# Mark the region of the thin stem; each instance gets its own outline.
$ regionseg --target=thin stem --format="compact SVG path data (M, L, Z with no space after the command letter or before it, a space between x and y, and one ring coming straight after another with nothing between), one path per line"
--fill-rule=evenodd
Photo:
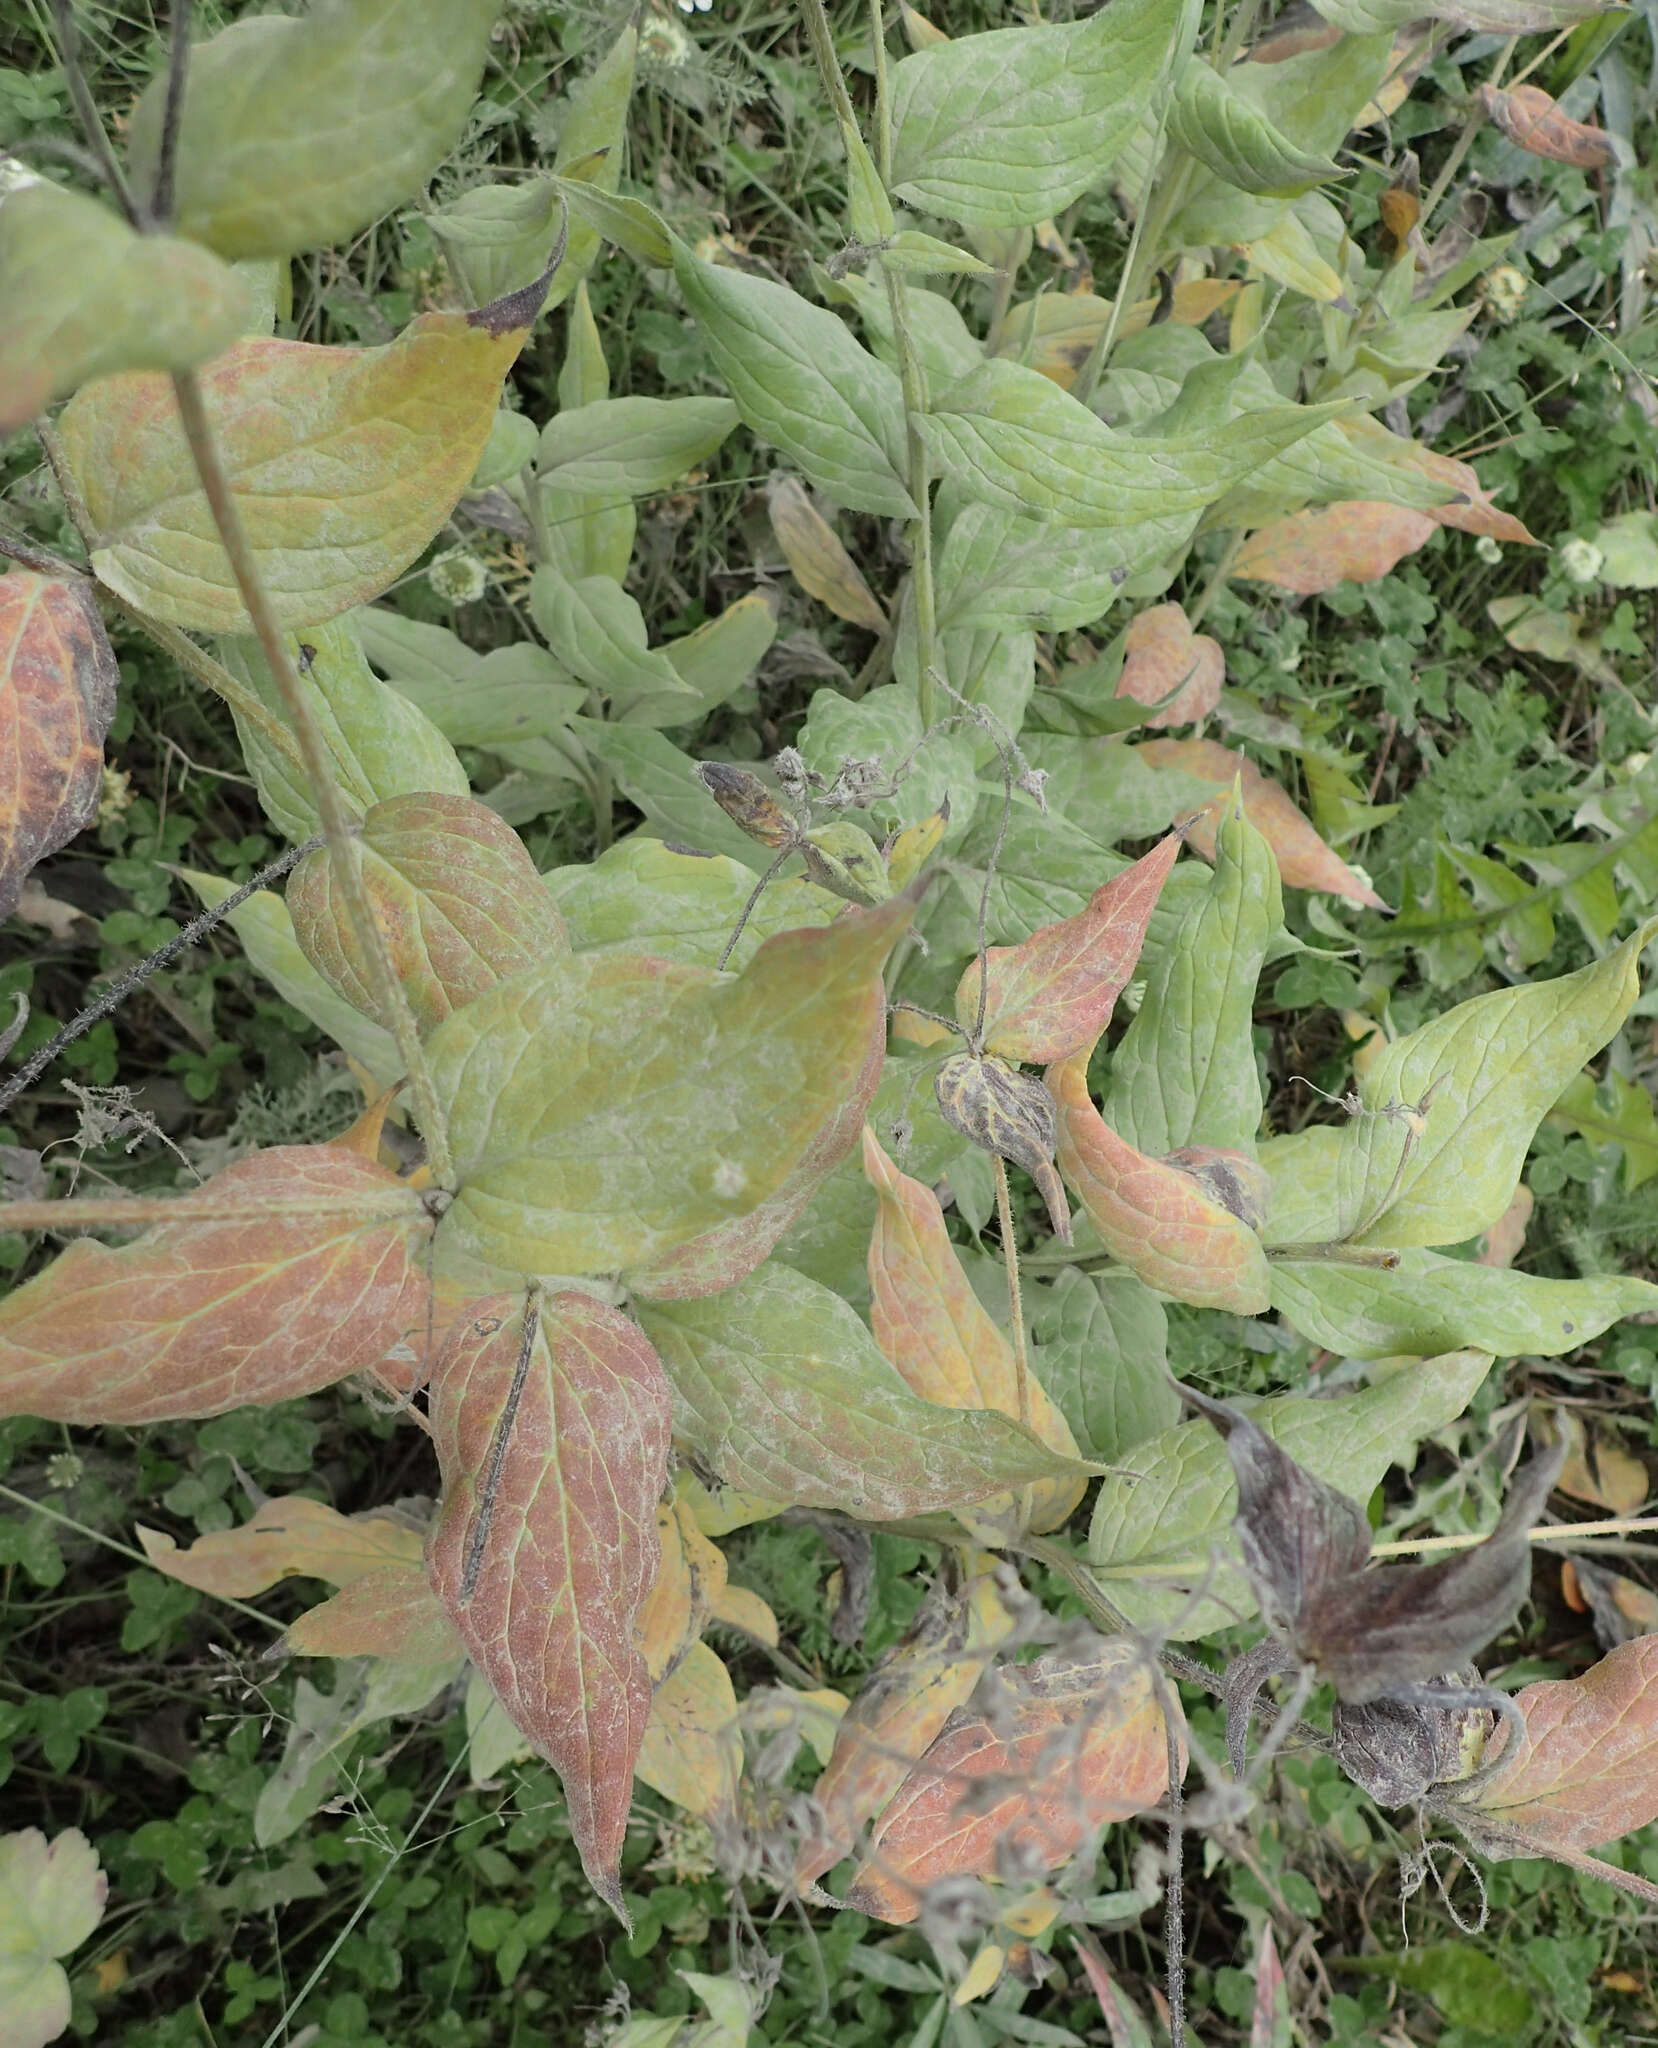
M891 179L892 132L887 49L886 45L883 0L870 0L871 32L876 98L875 138L877 169L883 185L890 193Z
M189 62L191 10L190 0L173 0L167 89L152 200L152 210L157 222L171 224L174 210L175 177L180 123Z
M1483 100L1476 96L1470 106L1468 116L1452 150L1422 205L1418 221L1418 231L1425 235L1432 216L1449 188L1486 117ZM1510 36L1498 54L1489 82L1492 87L1499 85L1519 38Z
M1658 1517L1624 1517L1593 1522L1538 1525L1527 1531L1527 1542L1542 1544L1658 1532ZM1488 1540L1488 1533L1468 1533L1372 1545L1372 1558L1415 1555L1472 1548Z
M1005 1162L999 1154L992 1154L999 1224L1008 1289L1015 1365L1019 1421L1027 1428L1031 1426L1032 1411L1027 1342L1022 1306L1022 1294L1017 1247L1015 1241L1009 1188Z
M857 129L857 118L834 50L833 37L823 0L802 0L802 13L814 56L838 123Z
M183 667L205 683L297 771L306 772L300 743L264 702L227 670L220 662L177 627L151 617L122 596L100 585L99 589Z
M196 942L266 884L282 874L322 843L318 837L292 848L260 870L248 883L186 925L175 937L117 979L103 993L34 1053L0 1090L1 1113L52 1064L61 1052L114 1010L158 970ZM22 1204L4 1206L8 1229L50 1227L44 1223L24 1223L18 1220ZM57 1212L61 1204L27 1205Z
M937 658L936 598L933 571L930 501L931 463L918 422L929 408L926 380L908 320L906 287L901 276L882 266L899 361L906 416L907 484L917 514L906 526L911 550L911 581L915 603L919 714L924 731L931 726L937 715L936 690L932 674Z
M1131 236L1127 258L1107 323L1098 335L1072 389L1081 404L1088 405L1114 345L1124 313L1136 300L1148 250L1153 267L1162 235L1185 197L1192 160L1181 152L1171 152L1155 191L1142 199ZM1153 148L1154 178L1162 147L1168 101L1165 95Z
M98 533L55 424L42 415L35 423L36 432L69 516L89 554L98 547L101 537Z
M1242 529L1234 529L1193 606L1187 610L1188 624L1193 631L1197 629L1213 601L1228 580L1244 538Z
M1184 1720L1178 1701L1162 1672L1151 1665L1152 1684L1165 1722L1166 1770L1168 1784L1167 1851L1164 1910L1165 1978L1170 2048L1184 2048L1187 2040L1185 2019L1184 1816L1180 1735Z
M133 227L142 231L146 224L135 203L101 117L80 58L80 38L73 19L71 0L53 0L53 16L61 68L81 129L96 160L100 176Z
M0 556L36 573L52 578L71 578L83 581L90 581L86 567L71 562L52 551L39 547L4 523L0 523Z
M195 466L243 601L295 731L335 874L343 891L357 940L364 954L381 1021L389 1026L412 1088L433 1174L439 1186L453 1188L454 1170L446 1124L409 1004L395 973L363 879L361 845L342 800L322 732L269 603L208 419L198 376L190 371L174 373L173 386Z

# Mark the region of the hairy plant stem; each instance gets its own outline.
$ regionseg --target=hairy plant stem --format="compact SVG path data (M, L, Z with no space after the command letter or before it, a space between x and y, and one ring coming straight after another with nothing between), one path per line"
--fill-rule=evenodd
M80 58L80 45L70 0L53 0L53 19L58 52L65 83L86 141L96 160L99 174L130 224L142 233L148 223L133 197L112 146Z
M54 422L43 415L34 420L35 430L69 516L89 554L99 545L100 538Z
M190 0L173 0L171 12L169 62L163 124L154 183L150 204L153 217L159 223L170 224L174 210L174 192L179 132L189 63L191 10Z
M1027 1341L1023 1315L1019 1260L1014 1230L1006 1165L1001 1155L992 1153L998 1216L1009 1298L1012 1343L1014 1352L1019 1422L1027 1428L1031 1427L1032 1407Z
M885 33L883 0L870 0L871 36L874 70L876 101L875 161L883 187L890 193L891 181L892 133L888 61Z
M422 1048L415 1020L395 971L363 879L361 844L342 799L322 732L267 598L207 416L199 379L193 371L174 373L173 388L197 473L241 596L293 727L325 840L370 977L381 1018L390 1029L411 1084L432 1173L439 1186L452 1190L455 1175L445 1119Z

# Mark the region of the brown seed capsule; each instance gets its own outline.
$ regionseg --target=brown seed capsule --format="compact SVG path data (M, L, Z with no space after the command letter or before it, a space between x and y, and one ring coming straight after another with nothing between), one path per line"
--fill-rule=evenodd
M698 765L698 775L716 802L741 829L760 843L779 849L795 837L795 827L770 794L763 782L749 770L725 762L703 762Z
M1271 1197L1271 1180L1265 1169L1244 1153L1213 1147L1187 1146L1165 1154L1165 1163L1177 1167L1197 1181L1206 1195L1258 1232L1266 1221Z
M1069 1244L1071 1237L1070 1211L1064 1188L1053 1163L1056 1131L1054 1102L1039 1079L995 1057L959 1053L944 1062L935 1081L935 1094L946 1123L977 1145L1023 1168L1034 1180L1048 1208L1055 1234Z
M1474 1704L1465 1709L1384 1698L1356 1707L1338 1701L1332 1719L1333 1750L1344 1772L1381 1806L1393 1808L1415 1803L1434 1786L1464 1778L1477 1766L1496 1721L1491 1709ZM1469 1665L1432 1681L1436 1687L1478 1686L1480 1674Z

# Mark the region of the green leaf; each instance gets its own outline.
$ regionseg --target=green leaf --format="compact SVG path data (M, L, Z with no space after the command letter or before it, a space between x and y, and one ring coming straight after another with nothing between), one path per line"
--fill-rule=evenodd
M1168 116L1168 138L1228 183L1249 193L1289 197L1339 174L1338 166L1324 153L1300 148L1281 132L1236 88L1231 79L1195 58L1183 68Z
M1032 1311L1037 1347L1032 1367L1069 1424L1084 1456L1109 1462L1177 1424L1182 1410L1166 1367L1166 1317L1162 1302L1131 1273L1119 1270L1090 1276L1072 1267L1037 1294Z
M631 195L619 195L577 180L560 178L556 185L580 221L642 263L655 268L671 268L673 259L673 239L664 221L653 209Z
M636 1304L642 1325L660 1355L675 1392L675 1439L728 1484L800 1505L830 1507L876 1522L971 1504L1014 1485L1081 1473L1078 1462L1051 1450L1016 1422L990 1411L945 1408L913 1395L852 1309L829 1289L773 1261L722 1294L694 1301Z
M744 422L844 507L903 519L917 512L907 487L904 403L898 377L863 349L840 319L783 286L732 268L707 264L676 241L673 267L684 297L706 340L715 368L730 390Z
M8 309L0 346L0 436L14 431L58 397L97 377L128 370L174 371L191 368L223 351L254 324L254 295L234 271L196 244L166 235L140 235L102 204L42 180L15 191L0 204L0 302Z
M631 23L622 30L596 66L572 90L560 120L558 147L553 166L559 190L573 211L565 257L549 293L548 308L561 304L588 274L596 260L602 237L612 231L601 222L616 216L656 218L637 201L616 199L638 50L638 29ZM666 264L664 255L651 259Z
M1211 1425L1188 1422L1143 1442L1114 1461L1096 1500L1089 1540L1089 1562L1107 1594L1138 1628L1165 1631L1176 1640L1191 1640L1249 1619L1258 1605L1241 1565L1232 1523L1238 1504L1236 1484L1223 1440ZM1284 1394L1250 1406L1250 1418L1314 1476L1357 1500L1366 1500L1392 1464L1406 1464L1420 1439L1461 1415L1490 1368L1490 1354L1465 1350L1411 1364L1355 1394L1320 1401Z
M347 239L414 194L459 138L476 96L500 0L319 0L301 20L265 13L236 22L190 52L174 174L178 230L232 258L281 256ZM168 81L163 67L133 109L128 141L133 170L141 187L152 185L160 149Z
M1365 1970L1430 1998L1447 2020L1482 2037L1518 2041L1529 2038L1537 2016L1534 1997L1511 1962L1498 1960L1463 1941L1446 1941L1418 1946L1405 1953L1368 1955L1360 1959Z
M468 494L481 493L517 477L534 458L539 436L534 424L522 414L502 406L496 413L485 448L468 486Z
M1475 997L1386 1048L1358 1083L1361 1111L1343 1130L1336 1195L1325 1236L1396 1247L1462 1242L1497 1221L1511 1199L1535 1128L1587 1060L1616 1032L1638 992L1640 955L1658 927L1652 919L1609 956L1569 976Z
M770 865L771 850L751 839L728 819L697 774L697 763L660 733L640 726L614 726L596 718L576 717L570 726L585 748L606 765L623 795L643 813L650 826L665 840L701 851L725 854L757 873Z
M594 861L549 870L542 879L560 908L575 952L623 949L707 967L716 966L755 887L754 870L728 857L670 847L653 838L634 836L607 850ZM841 910L840 901L804 878L777 880L760 896L728 965L740 972L765 939L780 931L825 924Z
M604 399L556 415L542 431L537 459L538 476L566 490L597 496L642 496L666 488L712 453L737 423L737 409L729 400L690 397L673 399L636 398Z
M318 722L344 799L359 811L392 797L429 791L468 796L471 786L451 744L417 705L372 674L352 621L337 619L286 637L305 695ZM320 828L310 782L249 723L233 712L239 739L266 815L293 841L306 839ZM256 640L221 643L220 659L287 726L290 719Z
M6 2048L43 2048L69 2028L72 1996L67 1975L55 1958L68 1955L88 1938L103 1918L109 1881L99 1867L98 1852L79 1829L63 1830L49 1844L41 1830L31 1828L0 1836L0 2015L4 2016Z
M996 30L941 43L906 57L890 74L893 138L892 181L897 195L914 206L973 226L996 229L1036 223L1063 210L1108 170L1141 119L1173 39L1180 11L1174 0L1115 0L1108 21L1103 11L1081 24Z
M1587 1072L1574 1078L1555 1104L1549 1120L1576 1132L1594 1146L1616 1143L1622 1154L1624 1191L1630 1193L1658 1175L1658 1122L1652 1095L1646 1086L1611 1070L1599 1083Z
M1190 907L1169 943L1153 956L1140 1009L1111 1058L1109 1086L1101 1110L1106 1121L1139 1150L1158 1157L1188 1144L1253 1152L1264 1104L1252 1033L1254 991L1268 947L1283 924L1277 863L1267 841L1229 799L1217 836L1214 871L1203 899Z
M828 688L816 691L797 745L808 765L832 781L847 760L878 762L886 775L899 783L895 794L873 800L867 808L887 825L909 826L935 814L948 798L952 825L958 832L972 816L977 800L977 774L972 743L959 730L938 732L925 737L914 691L888 683L853 701Z
M1073 527L1062 518L1032 518L1005 505L971 500L960 504L961 487L948 483L940 494L939 511L949 518L935 572L939 626L944 630L986 626L1004 631L1029 626L1041 631L1063 631L1089 624L1111 608L1126 580L1181 547L1194 529L1196 514L1180 513L1119 528Z
M559 185L545 175L514 185L494 183L474 187L446 206L423 216L451 272L471 306L480 306L529 285L546 270L563 221Z
M531 612L554 657L583 684L609 700L611 718L655 725L690 723L701 708L693 690L683 682L665 652L649 649L647 628L638 604L620 585L604 577L590 577L571 584L550 567L535 570L529 597Z
M295 937L292 920L283 898L270 890L257 891L227 916L250 961L281 998L325 1032L384 1088L401 1078L404 1066L390 1034L338 995L309 962ZM207 908L215 908L234 892L234 885L218 877L183 868L178 873Z
M1386 1272L1321 1261L1275 1260L1272 1265L1272 1305L1309 1340L1347 1357L1425 1356L1455 1345L1472 1345L1504 1357L1526 1354L1553 1356L1580 1348L1617 1320L1658 1307L1658 1287L1633 1277L1602 1275L1580 1280L1554 1280L1448 1259L1424 1250L1404 1252L1399 1270Z
M589 953L531 968L487 990L435 1032L428 1046L434 1083L448 1110L460 1188L439 1233L459 1251L507 1272L579 1274L650 1264L684 1241L756 1209L787 1180L842 1097L852 1091L885 1027L880 965L910 917L911 901L900 897L876 911L848 913L826 930L785 932L764 944L741 976L626 953Z
M1243 414L1218 426L1164 436L1118 433L1046 376L995 358L952 387L918 424L937 463L960 476L962 487L991 504L1045 516L1058 516L1076 525L1119 529L1200 511L1264 462L1331 418L1333 408L1282 406Z
M1248 100L1293 147L1324 156L1334 152L1345 139L1362 109L1370 102L1395 65L1391 27L1379 35L1355 29L1329 47L1308 51L1271 64L1240 63L1226 77L1236 93Z
M1556 31L1604 12L1604 0L1427 0L1426 15L1464 28L1502 36ZM1422 0L1318 0L1318 12L1353 36L1368 36L1379 30L1390 31L1424 15Z
M730 698L745 685L776 638L777 618L765 592L754 591L690 633L663 645L662 649L681 681L697 695L701 714Z
M929 391L939 392L975 368L983 358L983 348L952 301L937 292L912 287L905 293L906 324ZM824 296L834 303L854 306L880 360L896 371L901 369L889 295L878 277L849 273L838 281L823 280Z
M384 607L369 606L349 614L365 653L399 694L414 703L452 744L489 747L561 732L587 695L543 648L524 640L480 656L446 628L407 618Z

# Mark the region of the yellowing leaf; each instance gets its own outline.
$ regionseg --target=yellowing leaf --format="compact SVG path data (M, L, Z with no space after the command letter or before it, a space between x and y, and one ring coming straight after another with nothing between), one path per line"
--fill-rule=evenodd
M1043 1064L1091 1047L1109 1022L1116 1000L1134 971L1158 897L1181 848L1179 836L1171 834L1149 853L1096 890L1084 912L1044 927L1016 946L989 948L986 958L988 985L984 1022L984 1045L991 1054L1006 1060ZM970 1033L977 1024L981 969L975 959L960 978L955 999L956 1020Z
M659 1685L679 1664L699 1637L727 1588L725 1555L699 1530L692 1508L678 1498L656 1508L661 1561L657 1578L636 1622L638 1640L653 1685Z
M1644 1462L1613 1437L1604 1435L1589 1436L1579 1417L1567 1410L1564 1425L1568 1453L1556 1481L1557 1488L1574 1498L1602 1508L1611 1516L1630 1517L1638 1514L1648 1497L1649 1479Z
M277 622L288 630L315 623L379 594L421 552L446 519L473 474L491 430L502 378L519 351L535 309L533 291L473 313L421 313L391 344L361 350L283 340L245 337L200 373L206 412ZM67 458L100 539L92 564L105 585L151 614L196 632L247 634L252 630L197 476L167 377L136 371L101 380L73 398L58 422ZM279 17L256 17L245 25L299 26Z
M94 378L125 370L169 371L192 368L227 347L252 324L253 302L246 283L207 250L169 235L138 234L108 208L93 200L42 181L14 192L0 204L0 299L7 311L0 341L0 435L14 432L50 402Z
M768 515L773 533L801 587L839 616L877 633L885 630L887 620L882 608L829 523L818 512L799 481L780 472L769 478L766 493Z
M196 1219L157 1225L120 1250L83 1240L0 1304L0 1411L74 1423L133 1423L214 1415L239 1406L295 1398L370 1367L423 1316L427 1290L421 1262L431 1224L419 1196L386 1170L334 1147L287 1147L258 1152L215 1175L190 1203ZM217 1208L231 1212L223 1221L200 1220Z
M1127 630L1123 667L1115 695L1149 705L1162 705L1143 723L1154 728L1198 722L1209 715L1218 703L1224 682L1225 664L1221 647L1211 636L1193 633L1182 606L1172 602L1153 606L1137 614Z
M748 1589L727 1584L714 1600L710 1616L714 1622L743 1631L774 1648L778 1646L780 1635L775 1614L765 1601Z
M858 1088L885 1035L881 962L911 916L912 902L900 897L875 911L847 913L826 929L786 932L766 941L741 976L623 953L576 955L495 985L438 1029L428 1047L436 1085L448 1108L461 1186L444 1228L461 1250L512 1272L577 1273L648 1267L686 1241L746 1217L781 1191ZM857 1132L836 1126L835 1142L848 1150Z
M435 1666L461 1660L466 1648L428 1580L424 1566L418 1561L381 1567L355 1579L290 1625L282 1642L292 1654L341 1658L371 1656L413 1665Z
M728 1670L714 1651L698 1641L653 1692L650 1713L634 1773L643 1782L689 1812L705 1818L733 1812L743 1759L737 1703Z
M109 1881L99 1868L98 1853L79 1829L64 1830L49 1843L39 1829L27 1829L0 1837L0 2040L9 2048L43 2048L69 2028L72 1998L67 1974L55 1959L67 1955L89 1937L103 1917Z
M1613 161L1613 149L1605 130L1569 118L1550 95L1534 85L1519 84L1505 90L1488 83L1480 87L1480 96L1488 116L1512 142L1528 153L1588 170L1605 167Z
M1169 768L1215 785L1218 792L1187 831L1187 843L1207 859L1213 860L1218 825L1235 777L1241 778L1244 811L1251 825L1266 839L1276 858L1283 884L1339 895L1364 907L1386 908L1375 891L1327 847L1283 789L1265 776L1242 754L1205 739L1147 741L1134 750L1140 760L1151 768Z
M29 871L92 822L100 795L104 738L114 713L118 670L96 606L86 584L15 570L0 576L0 920L12 914Z
M181 232L233 258L272 257L347 239L411 196L459 138L475 98L500 0L318 0L302 19L264 13L240 20L190 51L173 186ZM130 137L134 174L143 184L152 181L160 150L168 79L163 67L133 110Z
M1168 1160L1152 1159L1134 1149L1104 1122L1087 1092L1086 1052L1050 1068L1046 1081L1058 1108L1056 1160L1111 1254L1155 1290L1189 1303L1249 1315L1262 1314L1270 1303L1270 1274L1264 1249L1255 1229L1214 1195L1199 1176Z
M906 887L941 844L949 823L949 802L947 796L939 811L899 832L887 855L888 880L894 890Z
M231 1529L206 1533L183 1551L166 1534L141 1527L137 1533L152 1567L188 1585L219 1596L247 1598L291 1575L318 1577L340 1587L389 1567L419 1561L423 1549L420 1531L376 1514L346 1517L324 1502L298 1495L265 1500L249 1521Z
M916 1918L930 1886L969 1875L989 1876L1010 1864L1026 1873L1057 1866L1073 1856L1092 1830L1155 1806L1168 1787L1168 1742L1145 1651L1130 1641L1095 1637L1091 1643L1046 1652L1031 1663L1001 1667L992 1700L983 1712L958 1711L897 1790L874 1831L870 1854L848 1890L847 1905L900 1925Z
M995 1942L986 1942L975 1956L966 1974L951 1993L951 2003L959 2008L987 1995L999 1981L1007 1960L1006 1951Z
M522 1297L496 1296L448 1343L433 1374L430 1413L445 1491L426 1551L432 1585L512 1721L553 1764L563 1782L575 1843L594 1889L622 1916L619 1868L633 1772L650 1710L650 1680L633 1629L661 1562L654 1512L665 1481L670 1419L668 1387L652 1347L619 1312L583 1295L563 1292L527 1312Z
M1439 522L1429 514L1386 503L1354 501L1294 513L1248 535L1233 562L1232 573L1241 579L1261 581L1305 595L1325 591L1344 581L1372 582L1387 574L1402 558L1423 546Z
M470 797L433 793L395 797L368 810L361 833L361 874L397 976L421 1029L429 1030L510 975L558 959L568 951L562 920L520 838L492 810ZM304 857L290 879L286 898L296 938L310 963L351 1007L390 1029L380 1013L371 976L329 848L323 847Z

